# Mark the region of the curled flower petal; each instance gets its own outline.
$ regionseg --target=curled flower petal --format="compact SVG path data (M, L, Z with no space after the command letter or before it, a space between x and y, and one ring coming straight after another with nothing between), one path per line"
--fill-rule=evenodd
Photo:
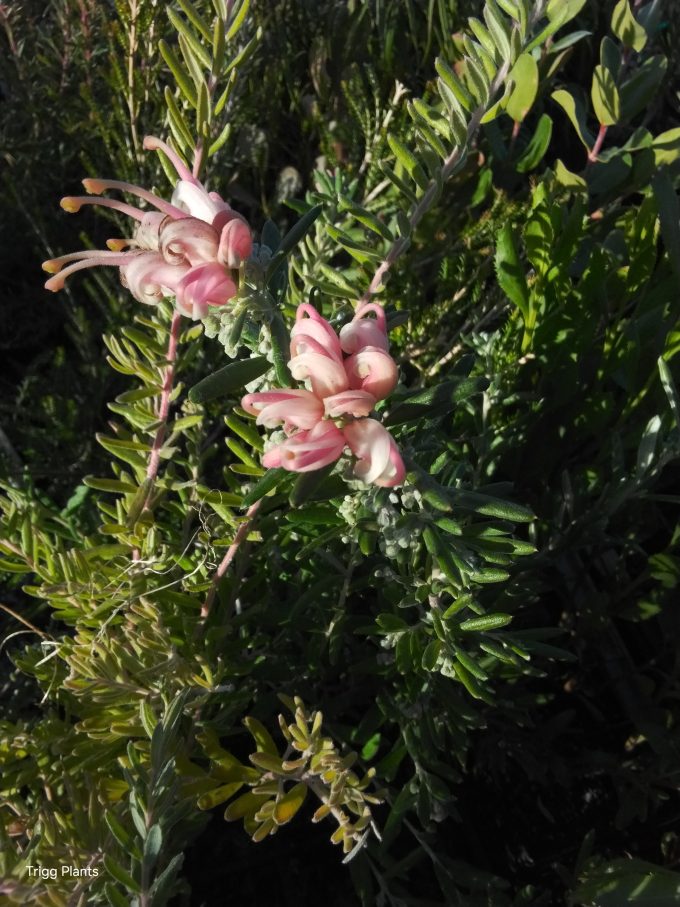
M323 352L339 362L342 362L342 353L339 340L331 325L310 304L302 304L297 307L296 322L291 331L291 341L295 341L290 350L294 348L299 352L304 352L305 338L310 338L318 344L320 348L316 347L318 352Z
M139 248L151 251L158 251L159 247L159 237L161 226L166 219L166 215L157 211L145 212L141 221L134 234L134 242Z
M389 350L389 341L387 335L386 320L384 310L377 303L365 303L356 310L353 320L342 328L339 335L342 348L345 353L354 354L367 347L379 348L385 351ZM376 315L375 319L367 317L371 311Z
M216 259L229 268L238 268L242 262L248 259L252 252L252 234L246 222L237 214L222 227Z
M208 193L203 186L198 183L192 183L182 179L177 184L172 196L172 205L184 212L207 223L212 225L215 218L226 211L231 212L230 206L213 193Z
M346 372L342 364L322 353L309 351L295 356L288 362L291 373L296 380L310 379L312 392L321 399L338 393L348 388L348 381ZM293 350L293 344L291 344L291 353ZM315 345L315 340L310 342Z
M197 265L204 262L215 261L218 247L218 236L215 230L204 221L194 217L186 217L179 220L173 220L167 219L162 226L159 238L161 251L165 260L173 264L188 263L192 265Z
M378 421L367 418L352 422L342 430L348 445L358 461L354 468L355 475L367 483L371 483L384 487L395 487L403 482L405 475L405 467L396 443L388 431Z
M311 430L323 417L323 403L316 396L304 389L284 389L250 394L243 397L241 405L246 412L257 416L256 423L269 428L282 424L287 427Z
M281 467L292 472L307 472L317 470L336 461L342 453L346 444L344 434L331 422L319 422L311 431L300 431L266 453L262 459L262 463L265 468L274 468Z
M143 252L135 254L128 263L121 267L121 281L138 301L147 304L156 304L164 297L173 295L177 287L187 272L187 267L168 264L159 253L151 252Z
M361 389L371 394L378 400L384 399L391 393L398 381L398 372L396 364L390 355L382 349L374 347L365 347L344 361L345 367L349 381L350 389Z
M347 390L325 398L324 405L326 415L332 418L337 418L343 415L350 415L357 418L369 415L377 402L374 396L364 390Z
M227 303L237 292L237 288L234 282L225 271L223 267L215 262L210 262L195 266L189 269L176 287L176 297L177 307L180 312L187 315L195 320L205 317L210 306L221 306Z

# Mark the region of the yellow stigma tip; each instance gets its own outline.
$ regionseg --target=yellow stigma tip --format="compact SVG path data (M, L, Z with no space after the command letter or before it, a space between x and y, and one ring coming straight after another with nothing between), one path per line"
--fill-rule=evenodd
M129 244L129 240L121 239L107 239L106 242L107 248L112 251L117 252L121 251L126 248Z
M104 190L101 180L90 178L85 178L82 182L85 189L89 194L93 194L97 195L101 194Z
M62 208L69 213L75 213L79 211L81 206L79 202L75 199L71 197L66 197L61 200L60 204Z
M53 260L47 260L41 264L42 269L48 273L55 274L59 272L61 266Z

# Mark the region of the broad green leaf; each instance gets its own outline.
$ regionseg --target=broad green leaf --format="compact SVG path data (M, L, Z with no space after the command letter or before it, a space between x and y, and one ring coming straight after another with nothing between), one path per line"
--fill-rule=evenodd
M594 70L591 91L591 97L595 113L601 126L610 126L614 125L619 121L621 109L619 94L614 78L610 71L602 65L598 65Z
M546 10L547 17L552 20L559 19L563 23L569 21L575 17L581 10L585 6L586 0L549 0Z
M590 150L594 144L595 138L586 125L586 114L580 101L566 89L560 89L552 93L551 97L561 106L569 118L580 140L585 147Z
M612 31L625 47L631 48L638 52L644 48L647 41L647 34L643 26L638 23L633 14L628 0L619 0L614 9L611 22Z
M676 127L657 136L653 139L652 146L654 152L655 164L658 167L671 164L680 158L680 127Z
M627 122L644 110L657 93L665 76L668 65L667 57L660 55L655 55L647 59L637 67L631 76L623 83L620 93L621 120Z
M506 110L515 122L523 122L534 103L538 91L539 77L538 67L535 59L531 54L523 53L518 58L508 77L514 82L514 87L506 105Z

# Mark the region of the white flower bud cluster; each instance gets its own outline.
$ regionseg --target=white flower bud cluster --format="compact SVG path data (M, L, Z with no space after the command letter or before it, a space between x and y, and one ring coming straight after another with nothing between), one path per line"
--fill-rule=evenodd
M420 543L419 533L415 532L415 520L406 520L405 525L403 518L405 514L421 512L422 506L422 497L419 490L407 484L391 491L387 502L381 504L376 513L376 519L380 528L379 545L383 554L390 559L400 559L401 554L417 549Z

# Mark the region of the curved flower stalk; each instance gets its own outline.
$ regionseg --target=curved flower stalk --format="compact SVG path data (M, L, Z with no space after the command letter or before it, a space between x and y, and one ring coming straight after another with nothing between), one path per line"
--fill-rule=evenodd
M178 312L194 319L205 318L210 308L225 305L237 292L236 271L252 252L252 234L247 222L216 193L208 191L193 175L173 149L157 138L145 137L143 146L148 150L161 150L174 166L179 178L169 202L138 186L116 180L84 179L83 184L89 196L63 198L60 206L72 214L87 204L118 210L138 222L132 237L107 240L108 251L99 250L75 252L44 262L43 269L54 275L44 285L55 292L63 288L66 279L78 270L102 265L119 266L121 281L138 301L153 305L165 297L175 297ZM145 210L115 199L89 197L100 196L105 190L116 190L135 196L155 210Z
M394 439L378 421L369 417L377 402L390 395L398 380L397 366L389 353L385 315L382 307L373 302L358 307L352 322L342 328L338 337L328 322L309 304L300 304L291 334L291 358L289 367L294 379L307 382L308 388L286 388L246 395L242 400L243 409L257 417L257 424L270 428L282 425L287 438L264 455L262 463L267 468L281 467L292 472L312 472L337 461L347 447L357 459L353 473L365 482L388 487L400 486L405 476L404 464Z

